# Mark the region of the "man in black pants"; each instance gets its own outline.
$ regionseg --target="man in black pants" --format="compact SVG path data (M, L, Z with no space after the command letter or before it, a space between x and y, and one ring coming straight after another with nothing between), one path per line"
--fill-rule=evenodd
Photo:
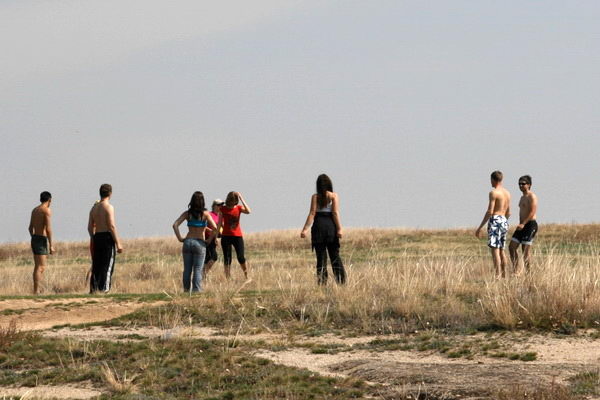
M106 293L110 291L115 260L115 252L122 253L123 249L117 231L114 219L114 207L109 203L112 193L112 188L110 184L104 184L100 186L100 202L94 205L89 214L88 231L93 242L92 265L92 272L90 282L90 293L92 294L98 291Z

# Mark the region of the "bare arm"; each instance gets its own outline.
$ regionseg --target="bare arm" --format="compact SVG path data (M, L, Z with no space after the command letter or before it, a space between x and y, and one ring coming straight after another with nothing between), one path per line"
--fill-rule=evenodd
M95 206L93 206L89 213L88 226L88 231L90 238L93 237L93 236L95 232L95 226L92 215L92 212Z
M223 224L223 216L219 208L218 215L219 217L219 221L217 225L216 231L216 235L218 238L218 236L221 232Z
M176 219L172 226L175 234L179 242L183 242L184 240L180 232L179 227L187 218L189 212L185 211L180 215L180 217Z
M30 223L28 229L30 236L33 236L34 232L33 223L33 211L32 211L30 219Z
M316 195L312 195L311 200L310 206L309 213L303 228L301 232L301 238L305 238L307 232L309 228L312 224L316 213L317 201Z
M123 248L118 235L115 222L114 213L114 208L111 204L107 210L107 224L109 231L112 235L115 242L115 244L117 248L117 252L120 253L123 251Z
M210 212L206 211L205 214L207 222L207 224L211 231L210 235L206 240L207 243L211 243L216 237L218 233L217 225L215 223Z
M240 210L242 213L249 214L251 213L251 210L245 201L241 194L242 193L236 192L240 201L242 204L242 209Z
M52 243L53 243L52 236L53 236L51 222L52 211L48 208L47 212L44 215L44 221L46 229L46 234L48 241L49 249L49 253L52 254L54 253L54 249Z
M479 237L482 227L487 223L493 212L495 204L496 199L493 192L489 192L489 202L488 207L484 216L480 224L475 233L475 237Z
M332 199L332 215L335 225L336 225L337 235L338 238L342 238L343 233L342 228L340 217L339 208L339 199L338 195L334 192Z

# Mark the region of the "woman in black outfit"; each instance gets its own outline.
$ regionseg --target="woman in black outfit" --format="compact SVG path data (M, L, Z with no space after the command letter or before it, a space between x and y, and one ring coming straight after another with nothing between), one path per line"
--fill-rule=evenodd
M311 242L313 250L315 250L317 259L317 271L318 283L322 285L326 284L328 276L327 269L327 252L332 265L332 269L337 283L344 284L346 280L346 273L339 254L340 243L339 240L343 235L339 212L339 196L333 191L331 179L326 174L322 174L317 177L316 185L317 193L311 196L310 210L300 236L305 239L308 228L312 225L311 232Z

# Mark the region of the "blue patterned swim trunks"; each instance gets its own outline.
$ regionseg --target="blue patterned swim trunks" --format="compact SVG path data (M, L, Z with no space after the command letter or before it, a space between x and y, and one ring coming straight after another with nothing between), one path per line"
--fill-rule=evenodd
M488 222L488 246L491 248L499 248L503 249L505 246L508 229L508 219L504 216L496 215L492 215Z

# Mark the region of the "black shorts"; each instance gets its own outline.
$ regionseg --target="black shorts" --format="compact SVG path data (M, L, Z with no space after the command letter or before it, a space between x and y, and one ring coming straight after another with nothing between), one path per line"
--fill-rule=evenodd
M534 220L530 220L521 230L517 230L514 232L511 241L524 245L531 245L537 233L538 229L538 223Z
M48 255L49 253L48 244L48 240L46 236L36 235L32 235L31 238L31 245L32 251L34 255Z
M209 244L207 244L206 251L205 261L204 263L206 264L211 261L217 262L216 261L218 260L218 256L216 246L216 239L212 239L214 240Z

